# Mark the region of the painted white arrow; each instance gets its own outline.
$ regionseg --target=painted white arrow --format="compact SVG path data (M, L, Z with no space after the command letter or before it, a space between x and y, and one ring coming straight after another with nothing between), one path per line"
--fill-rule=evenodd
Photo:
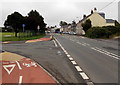
M11 65L3 65L4 69L8 72L9 76L10 74L13 70L16 65L17 64L13 64ZM10 70L7 68L12 68Z

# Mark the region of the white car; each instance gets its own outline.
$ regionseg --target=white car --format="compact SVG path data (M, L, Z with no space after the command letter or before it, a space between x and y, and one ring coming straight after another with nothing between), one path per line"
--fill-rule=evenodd
M76 35L76 33L74 32L69 32L70 35Z

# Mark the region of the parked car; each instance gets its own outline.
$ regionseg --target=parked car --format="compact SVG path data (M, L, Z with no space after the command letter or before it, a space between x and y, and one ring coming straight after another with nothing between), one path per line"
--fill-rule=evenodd
M76 35L76 33L74 32L69 32L70 35Z
M69 32L63 32L63 34L69 34Z

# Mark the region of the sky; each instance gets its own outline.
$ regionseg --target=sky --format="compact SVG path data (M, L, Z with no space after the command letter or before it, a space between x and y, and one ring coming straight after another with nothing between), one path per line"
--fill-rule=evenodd
M74 19L77 22L82 19L84 14L89 15L92 9L94 9L96 7L98 12L104 12L106 14L106 18L109 19L119 20L118 19L118 3L120 0L0 0L0 26L3 26L4 22L7 18L7 16L16 11L23 15L23 16L27 16L28 13L32 10L37 10L44 18L44 20L47 25L48 26L52 26L56 25L59 26L59 22L61 21L65 21L69 23L71 23ZM112 4L108 5L108 4L112 2L113 2ZM106 7L104 6L109 5ZM103 8L105 9L102 9Z

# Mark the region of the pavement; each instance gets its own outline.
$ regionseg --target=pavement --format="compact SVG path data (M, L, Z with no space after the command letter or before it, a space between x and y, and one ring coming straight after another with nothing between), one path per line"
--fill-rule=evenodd
M37 83L42 84L52 84L57 85L57 81L42 67L34 61L29 58L27 58L23 56L13 53L9 52L1 52L0 55L0 65L2 65L0 69L1 71L2 69L2 79L0 79L1 80L0 83L4 84L8 83L12 83L16 84L18 83L20 85L24 83L32 83L33 85Z

